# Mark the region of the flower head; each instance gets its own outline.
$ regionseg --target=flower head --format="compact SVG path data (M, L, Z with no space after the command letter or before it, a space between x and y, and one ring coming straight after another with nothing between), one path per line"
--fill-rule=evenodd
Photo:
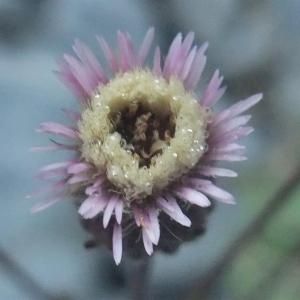
M80 111L63 110L74 125L70 126L52 122L41 123L38 131L68 139L69 143L53 140L53 145L46 147L39 147L34 150L66 150L74 153L69 160L48 165L40 170L39 177L47 180L57 178L51 186L51 197L34 209L40 210L68 196L76 197L81 217L87 220L102 232L111 236L113 253L116 264L120 262L122 254L122 240L128 245L128 226L138 233L134 235L137 240L141 236L145 250L150 256L153 251L153 245L159 245L162 226L167 223L190 227L194 208L207 208L213 199L226 203L234 204L233 196L214 184L214 178L219 176L232 177L238 176L235 172L215 166L216 161L240 161L245 159L243 146L237 144L237 140L251 133L253 129L246 125L251 116L242 114L262 98L261 93L250 97L218 113L213 112L212 107L221 98L225 91L219 71L215 72L203 93L197 96L195 89L199 81L206 62L206 43L199 47L193 46L194 34L190 32L184 39L180 33L174 39L163 62L158 46L155 51L152 66L146 67L144 63L151 47L155 30L149 29L139 49L135 50L129 34L118 32L118 55L113 51L102 37L98 39L111 72L110 77L92 52L81 42L76 40L73 49L76 55L65 55L57 73L62 80L75 94L80 104Z

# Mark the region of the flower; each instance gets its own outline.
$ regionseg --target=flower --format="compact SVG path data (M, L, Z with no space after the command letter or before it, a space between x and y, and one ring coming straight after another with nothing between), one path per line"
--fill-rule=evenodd
M232 195L214 184L215 177L234 177L238 175L233 171L215 166L217 161L241 161L245 159L243 147L235 142L254 130L246 125L251 115L241 115L263 97L259 93L239 102L216 114L212 108L224 94L226 88L222 86L223 77L216 70L201 96L196 94L195 89L199 81L206 62L205 52L208 45L193 46L194 34L189 32L183 39L182 34L178 34L173 41L163 62L159 46L155 50L152 67L146 67L145 62L154 39L154 29L149 29L139 49L135 51L130 35L122 32L118 32L118 54L114 53L104 38L97 38L107 60L111 75L107 74L93 53L80 41L76 40L73 48L75 56L65 54L57 72L58 76L75 94L80 104L80 110L63 110L73 124L69 126L53 122L46 122L41 124L38 131L67 139L69 143L51 139L53 145L46 147L37 147L33 150L66 150L74 154L68 160L48 165L40 170L38 177L47 180L51 180L50 195L44 202L34 207L34 211L41 210L70 195L77 199L78 211L83 220L90 220L100 231L112 236L112 244L113 254L116 264L120 263L122 255L122 241L130 237L124 235L128 224L141 234L144 248L148 255L152 254L154 246L159 244L161 230L164 220L168 219L169 224L177 223L186 228L192 226L189 216L195 207L205 208L210 206L211 199L230 204L235 203Z

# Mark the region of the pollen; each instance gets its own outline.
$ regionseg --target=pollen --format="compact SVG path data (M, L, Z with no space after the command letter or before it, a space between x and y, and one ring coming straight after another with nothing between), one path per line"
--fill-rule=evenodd
M101 173L105 173L114 190L123 195L129 203L133 201L139 202L144 201L184 175L198 163L206 148L207 125L210 115L206 109L202 107L192 94L186 91L182 83L174 77L168 79L158 76L147 70L135 70L115 76L108 84L98 87L90 100L90 105L83 112L79 124L80 137L82 141L81 153L83 158L94 166Z

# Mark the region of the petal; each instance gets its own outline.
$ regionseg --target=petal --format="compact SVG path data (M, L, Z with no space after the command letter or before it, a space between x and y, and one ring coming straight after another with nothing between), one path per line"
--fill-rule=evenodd
M193 43L195 37L195 33L193 32L189 32L184 39L182 43L181 51L182 55L182 59L183 57L184 61L189 53L191 47Z
M156 200L156 202L159 208L165 211L174 212L174 208L168 201L161 197L158 197Z
M43 124L42 122L37 130L37 132L47 133L59 135L69 138L78 140L79 138L78 132L74 129L70 127L54 122L44 122Z
M184 39L180 47L180 49L177 56L174 60L175 60L174 65L172 68L172 74L170 75L178 76L181 80L181 72L184 67L186 60L190 50L190 48L193 42L194 38L194 33L190 31Z
M103 178L101 178L97 180L96 181L92 186L87 187L85 191L86 195L92 195L92 194L101 192L101 186L105 180L104 176Z
M78 173L80 174L76 174L71 177L67 182L68 184L72 184L81 183L79 182L87 181L91 179L90 175L85 173L84 174Z
M242 161L247 160L247 157L242 155L236 154L221 154L215 153L217 154L210 154L207 158L208 160L219 161L232 161L230 162L237 161Z
M133 68L135 64L134 53L134 52L130 36L123 33L124 32L118 31L117 36L119 49L120 69L124 72L128 70Z
M226 143L228 144L221 145L214 148L213 151L215 153L219 153L228 154L234 152L239 151L241 152L245 150L245 146L240 145L235 143Z
M43 152L50 151L63 150L62 148L56 145L51 145L53 146L43 146L31 147L29 150L29 151L34 152Z
M243 126L245 127L239 127L232 130L223 134L223 135L209 137L209 144L214 143L215 145L222 144L227 144L235 141L250 134L254 131L253 127L247 126Z
M79 101L82 105L86 105L87 102L86 99L88 95L78 80L74 75L68 64L64 61L60 61L58 65L58 70L53 72L58 76L58 77L66 86L72 90L72 91L77 97Z
M181 47L182 35L181 33L178 33L171 44L167 55L165 61L163 71L164 76L168 78L171 76L174 70L173 69L178 59L180 52Z
M211 177L236 177L238 176L237 173L231 170L222 168L207 166L201 166L198 170L200 174Z
M250 119L251 119L251 115L242 115L244 116L239 116L229 120L228 121L223 123L219 123L216 127L212 127L211 130L213 135L219 136L231 131L237 128L247 124Z
M224 190L220 188L213 184L212 184L205 186L201 187L201 191L205 193L209 196L219 201L229 204L235 204L235 202L234 198L231 194Z
M187 77L185 81L184 82L186 89L190 90L194 90L200 79L202 73L204 69L206 62L206 57L204 53L208 46L208 43L204 43L199 49L194 59L193 64Z
M54 196L45 200L42 202L38 203L31 208L31 213L36 213L45 209L49 207L62 200L62 196L57 195L59 196Z
M68 171L69 174L76 174L88 171L89 170L92 168L91 165L83 162L79 163L74 163L69 166L67 171Z
M207 207L211 205L211 204L207 197L200 192L191 188L185 187L180 187L175 190L175 194L182 199L183 199L193 204L197 205L201 207Z
M113 253L114 259L117 265L119 265L120 262L122 257L122 227L116 223L114 224L113 235L113 248Z
M191 226L191 222L189 218L185 215L183 213L181 209L174 198L170 194L165 195L165 196L167 204L161 205L162 201L159 202L158 205L161 209L173 219L180 224L184 226L189 227ZM169 206L171 206L171 209L169 209Z
M223 82L223 77L219 75L219 70L216 70L213 75L207 87L201 100L201 105L209 107L215 104L223 95L225 93L226 87L221 88L222 80Z
M85 66L85 67L89 69L91 74L95 77L99 84L100 83L105 83L107 82L107 78L104 74L103 69L101 65L98 60L89 48L83 43L80 40L76 39L73 48L74 51L80 59Z
M195 45L192 50L190 52L184 63L184 65L180 75L180 77L184 82L189 74L193 64L197 51L197 47Z
M157 245L159 241L160 235L160 227L159 223L158 216L159 213L157 209L151 208L149 211L149 217L151 225L153 230L154 236L155 237L154 244Z
M41 172L47 171L51 171L61 169L65 169L67 168L75 162L72 160L68 160L70 161L59 162L47 165L40 169Z
M229 204L235 204L234 198L231 194L224 190L218 187L208 180L204 180L195 178L190 178L190 183L193 187L211 197L215 199L216 200Z
M123 211L123 202L120 198L115 207L115 214L116 220L118 224L121 224Z
M103 37L97 37L97 39L103 52L106 59L109 65L111 70L113 73L117 73L119 68L117 59L114 53L106 41Z
M148 54L150 49L153 42L154 36L154 28L150 28L146 34L146 35L142 43L138 53L138 57L137 59L138 65L142 66L143 65Z
M103 217L103 226L105 229L108 225L110 220L116 204L117 204L118 198L114 196L109 200L104 212Z
M67 171L68 167L74 163L74 161L64 161L66 162L61 162L50 164L40 169L37 176L40 179L48 179L52 177L58 176L67 175Z
M142 230L142 234L143 242L145 250L149 256L153 253L153 245L149 237L148 236L148 235L144 228Z
M143 215L141 219L141 225L147 234L150 240L153 244L157 244L157 237L155 235L155 229L152 223L151 222L149 215L149 212L147 208L147 212L143 212Z
M215 125L223 121L241 114L242 113L250 108L256 104L262 99L263 95L260 93L249 97L244 100L240 101L223 111L218 114L214 117L213 124Z
M66 54L65 53L64 58L64 59L68 65L70 71L74 77L78 82L81 86L84 91L87 95L91 95L97 84L95 80L88 69L83 66L77 59L70 55Z
M79 208L78 212L83 218L88 219L94 218L97 215L104 210L109 200L104 197L99 195L96 196L93 196L89 197L85 200L84 201Z

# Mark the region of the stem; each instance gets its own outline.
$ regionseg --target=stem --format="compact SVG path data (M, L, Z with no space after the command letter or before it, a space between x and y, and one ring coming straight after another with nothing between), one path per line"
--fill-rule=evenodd
M131 293L132 300L144 300L149 299L149 286L148 288L151 261L151 257L146 257L142 259L137 261L131 261L129 262L128 271L128 282Z
M192 288L192 291L187 299L200 299L196 297L200 294L203 299L208 299L204 296L209 294L209 292L216 283L218 278L223 274L227 267L231 265L234 260L245 248L254 237L264 230L266 226L272 218L283 206L287 205L289 199L291 195L296 189L300 182L300 164L294 172L275 193L257 216L248 226L236 239L228 248L225 252L210 270L199 279L197 281L197 285Z

